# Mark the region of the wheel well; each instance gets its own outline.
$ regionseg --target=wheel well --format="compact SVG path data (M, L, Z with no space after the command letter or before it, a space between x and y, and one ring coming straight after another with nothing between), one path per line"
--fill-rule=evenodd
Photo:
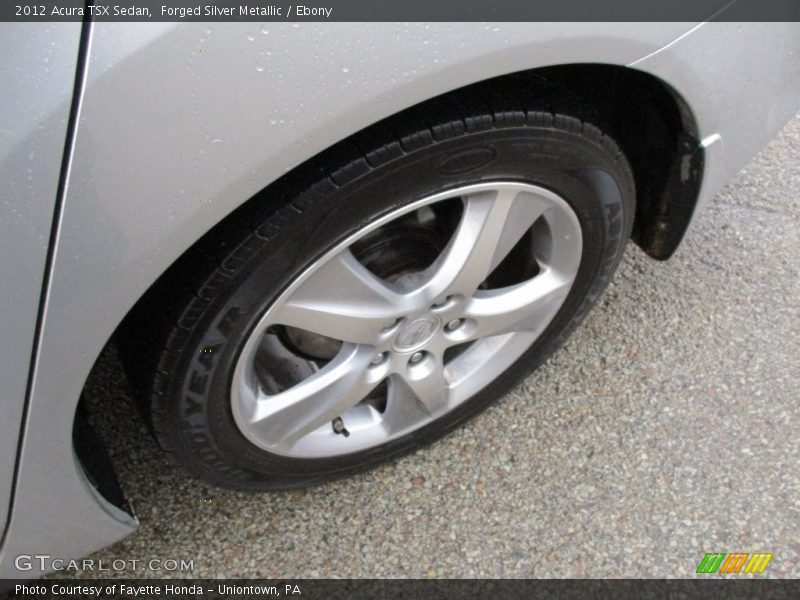
M596 64L578 64L542 68L506 75L470 85L426 101L379 122L320 153L265 188L216 225L174 263L135 304L110 340L116 345L134 391L147 389L156 367L154 348L163 348L161 340L178 315L187 294L192 294L203 284L202 275L211 271L209 265L224 260L236 260L235 247L225 242L236 238L235 233L289 202L301 188L325 173L336 181L338 165L348 164L354 155L363 156L362 149L389 133L396 139L403 139L403 130L421 122L427 124L441 114L468 114L469 108L491 105L497 110L519 110L520 104L534 109L568 114L598 126L616 141L632 165L637 191L637 211L632 238L651 256L665 260L677 246L693 210L702 171L702 153L697 150L696 128L690 112L681 98L664 83L648 74L625 67Z
M661 260L669 258L678 246L689 224L699 192L703 169L703 153L698 140L697 126L689 107L676 91L654 76L631 68L596 64L581 64L550 67L538 70L538 74L552 83L570 90L588 106L595 124L615 139L628 159L633 171L637 190L637 211L632 238L651 257Z

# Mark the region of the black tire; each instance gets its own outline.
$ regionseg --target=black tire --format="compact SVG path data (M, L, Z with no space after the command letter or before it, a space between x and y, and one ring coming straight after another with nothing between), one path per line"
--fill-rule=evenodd
M192 474L217 485L241 489L284 489L319 483L355 473L437 439L505 394L519 379L542 363L578 325L609 281L620 260L631 231L635 206L634 184L629 165L615 143L594 126L571 117L543 112L505 111L485 111L466 117L441 119L392 139L370 142L367 135L360 139L361 152L331 172L316 168L317 180L283 198L283 204L244 232L229 233L217 243L227 254L204 274L203 283L193 290L166 342L152 387L149 408L154 432L161 446ZM416 199L454 186L500 179L528 182L550 189L568 201L579 218L583 234L583 252L577 278L563 306L538 340L501 376L456 409L419 430L378 447L335 458L301 459L273 455L255 446L241 434L233 418L230 400L231 375L240 349L259 316L305 266L348 235L382 214Z

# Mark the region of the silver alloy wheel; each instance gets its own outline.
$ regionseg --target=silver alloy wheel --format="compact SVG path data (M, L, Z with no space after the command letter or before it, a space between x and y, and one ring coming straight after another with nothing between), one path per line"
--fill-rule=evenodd
M258 447L278 455L301 458L333 457L374 447L418 429L449 412L494 380L524 353L551 322L569 293L581 262L582 238L579 221L569 204L550 190L517 182L494 182L460 187L424 198L386 215L353 234L313 263L279 296L256 325L239 355L233 376L231 402L235 423L246 438ZM426 269L388 281L373 273L357 259L352 247L368 234L404 216L441 202L460 198L463 203L460 219L443 251ZM528 240L539 270L531 278L487 290L486 279L523 239ZM333 348L330 360L319 361L287 352L275 333L276 327L293 328L293 339L317 338L310 344ZM257 358L264 348L290 366L295 378L289 383L278 384ZM384 385L385 400L380 404L368 401Z

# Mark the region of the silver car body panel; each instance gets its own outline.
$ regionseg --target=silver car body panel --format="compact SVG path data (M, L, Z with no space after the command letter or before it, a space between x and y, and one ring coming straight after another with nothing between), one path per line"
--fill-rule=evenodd
M699 128L699 135L706 150L705 170L696 212L711 200L716 192L740 170L800 109L800 23L706 23L698 35L688 35L664 49L631 65L635 68L652 73L667 82L683 96L693 113Z
M81 23L20 24L0 23L0 79L3 83L0 93L0 181L4 182L0 212L0 278L2 289L0 301L0 416L0 533L4 530L12 486L19 434L45 266L72 96L81 30Z
M86 378L104 344L135 301L172 262L223 217L262 188L319 151L382 118L441 93L490 77L542 66L581 62L631 65L666 80L690 105L708 149L702 199L704 203L800 106L800 31L796 25L768 24L610 23L264 24L135 24L95 23L86 86L58 239L18 471L13 515L0 556L0 576L33 576L14 570L13 556L45 552L66 558L79 556L120 539L135 529L135 521L100 498L88 484L71 449L71 428L75 407Z

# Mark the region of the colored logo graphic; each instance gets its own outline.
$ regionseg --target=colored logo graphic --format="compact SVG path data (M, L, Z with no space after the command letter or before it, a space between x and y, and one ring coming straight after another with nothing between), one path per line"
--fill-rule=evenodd
M717 573L723 574L738 573L763 573L773 557L773 553L706 553L697 568L696 573L710 574Z

